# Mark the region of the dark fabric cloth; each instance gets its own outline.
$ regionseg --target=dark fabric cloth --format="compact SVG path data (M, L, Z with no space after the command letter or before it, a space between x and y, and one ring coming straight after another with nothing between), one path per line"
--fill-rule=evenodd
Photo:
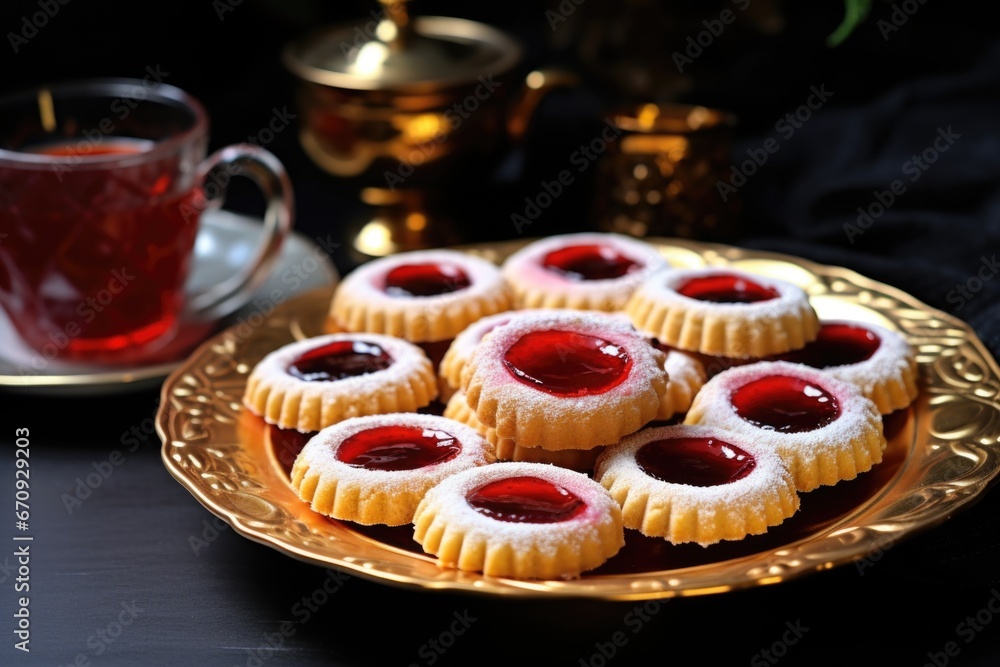
M801 256L819 262L848 267L874 279L899 287L930 305L970 323L995 356L1000 352L1000 158L1000 43L974 67L958 74L921 78L898 85L868 104L821 110L798 130L745 186L747 236L743 245ZM761 147L766 135L744 139L734 151L734 160L747 160L746 150ZM933 164L914 162L926 152ZM951 145L943 138L950 133Z

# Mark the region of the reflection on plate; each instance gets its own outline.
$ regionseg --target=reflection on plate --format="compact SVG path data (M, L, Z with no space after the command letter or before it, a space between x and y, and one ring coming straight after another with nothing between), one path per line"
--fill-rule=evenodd
M291 298L301 293L321 287L334 285L340 277L326 252L301 235L292 233L285 243L271 275L250 297L244 305L232 304L223 314L223 321L200 321L193 319L184 320L177 334L164 344L156 359L140 366L115 368L45 359L22 344L4 313L0 310L0 340L5 341L0 362L0 386L50 395L93 394L154 387L180 364L196 346L221 327L241 322L270 311L271 305ZM235 274L253 258L262 226L257 220L220 210L206 212L197 240L191 274L186 286L187 293L194 294Z
M573 596L609 599L646 599L715 593L751 586L772 584L876 554L899 540L937 524L978 497L1000 469L1000 368L966 324L928 307L900 291L841 268L823 266L785 256L678 240L652 239L676 266L731 265L794 282L806 289L822 318L856 318L898 329L917 347L923 393L911 408L886 418L890 442L883 464L856 479L803 495L799 514L763 535L703 548L695 545L676 546L630 532L625 549L599 569L568 581L521 581L441 569L409 539L407 528L364 528L324 518L298 499L286 481L289 453L274 449L263 422L240 408L246 374L263 355L285 343L324 332L331 290L314 291L287 304L247 337L229 329L202 346L164 384L156 425L163 441L162 457L169 472L203 504L244 535L306 562L337 567L379 582L418 588L516 596ZM520 242L466 249L498 262L524 243Z

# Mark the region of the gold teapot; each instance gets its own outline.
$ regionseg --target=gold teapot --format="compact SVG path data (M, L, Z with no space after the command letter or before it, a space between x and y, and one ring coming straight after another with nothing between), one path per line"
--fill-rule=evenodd
M455 224L430 212L429 203L457 175L483 171L524 135L537 105L553 89L578 84L574 73L555 70L534 70L521 79L516 72L525 54L520 42L490 25L465 19L433 16L411 17L405 1L381 0L381 8L368 23L323 27L286 46L283 62L299 81L300 141L306 153L320 168L357 186L361 199L375 211L353 231L353 248L362 255L375 256L462 241Z

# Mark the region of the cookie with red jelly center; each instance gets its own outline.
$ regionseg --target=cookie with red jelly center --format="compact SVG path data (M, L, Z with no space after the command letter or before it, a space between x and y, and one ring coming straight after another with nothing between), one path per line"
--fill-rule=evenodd
M799 349L816 338L819 328L818 318L805 291L793 283L729 267L666 270L652 276L639 286L624 308L635 327L670 347L699 354L738 359L758 359Z
M516 316L484 338L462 373L462 388L469 406L483 426L494 429L499 439L510 439L522 447L552 450L587 450L616 442L623 436L637 430L657 416L667 387L666 356L620 318L603 312L567 310L533 314L529 310Z
M773 359L801 364L822 370L835 378L857 385L865 395L874 401L881 414L887 414L908 407L916 398L919 392L917 363L915 349L900 333L882 326L864 322L845 320L823 320L816 340L797 350L778 356Z
M364 524L402 525L411 522L416 508L426 491L448 476L494 461L487 442L472 429L455 421L434 415L407 413L393 413L349 419L322 430L309 440L296 459L290 475L292 487L303 501L308 502L313 510L332 518Z
M243 398L244 406L270 424L303 432L317 431L347 418L387 412L414 412L429 405L437 396L437 382L432 364L419 347L404 340L377 334L342 334L319 336L287 344L268 354L250 370Z
M511 295L498 266L482 258L455 250L438 249L404 252L370 261L349 273L338 286L330 305L330 315L335 326L351 332L365 332L387 334L417 343L441 343L450 341L464 329L480 318L508 310L511 306Z
M568 579L599 566L619 551L625 542L620 508L602 486L584 474L542 463L497 463L462 472L445 479L426 493L414 516L414 538L428 554L436 556L439 566L483 573L487 575L528 579Z
M886 445L880 413L873 401L864 395L856 385L839 380L822 371L798 364L782 361L753 363L723 371L707 382L696 397L685 419L685 424L701 424L738 434L747 440L763 443L775 449L792 473L797 490L802 492L852 479L880 462Z
M583 310L619 311L636 288L647 276L669 265L667 261L654 246L643 241L622 235L606 233L579 233L553 236L535 241L509 256L502 266L503 276L512 290L515 308L567 308Z
M594 476L622 507L624 525L649 536L660 537L677 544L691 542L706 546L725 540L737 540L762 533L793 515L799 509L799 499L792 476L778 454L770 447L743 436L706 425L672 425L645 429L606 449L596 462Z

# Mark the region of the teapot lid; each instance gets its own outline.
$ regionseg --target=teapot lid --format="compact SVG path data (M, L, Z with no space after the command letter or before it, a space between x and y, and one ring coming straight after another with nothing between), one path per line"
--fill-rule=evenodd
M403 0L381 0L381 12L372 12L373 19L366 24L341 25L320 29L289 45L284 52L284 62L289 69L303 80L348 90L433 89L451 87L474 81L480 76L505 73L521 59L522 46L503 32L485 24L464 19L445 17L410 18Z

